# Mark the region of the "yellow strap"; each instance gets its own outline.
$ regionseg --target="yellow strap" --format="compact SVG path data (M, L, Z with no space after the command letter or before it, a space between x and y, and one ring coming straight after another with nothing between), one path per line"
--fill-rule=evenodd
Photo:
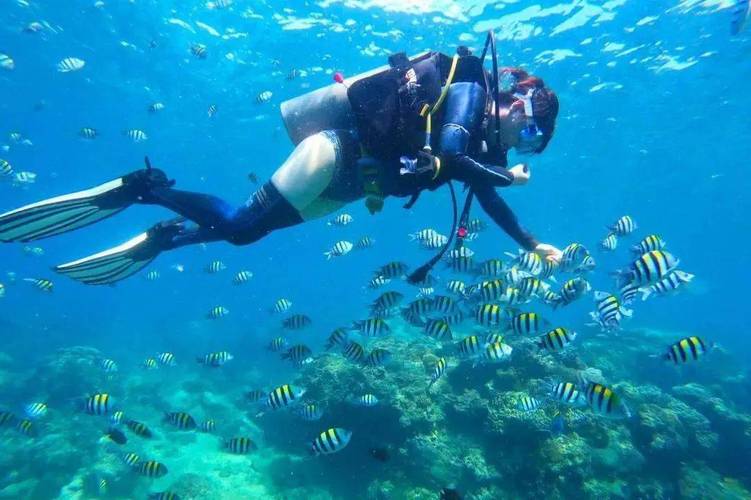
M459 58L459 54L455 54L453 58L449 74L447 79L446 84L443 89L439 98L433 107L430 112L431 114L436 112L440 107L444 101L454 77Z

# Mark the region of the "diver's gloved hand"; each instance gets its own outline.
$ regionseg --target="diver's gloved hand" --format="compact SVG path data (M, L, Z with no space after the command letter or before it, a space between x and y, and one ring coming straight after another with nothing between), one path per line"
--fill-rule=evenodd
M524 185L528 183L532 174L528 165L524 163L520 163L508 169L512 174L514 179L512 185Z
M549 261L560 263L562 256L562 251L552 245L547 244L543 243L538 243L533 251L541 257Z
M124 184L133 195L142 203L149 203L153 202L152 197L153 190L163 188L169 188L175 185L175 180L169 180L164 171L156 168L145 168L126 175L122 178Z

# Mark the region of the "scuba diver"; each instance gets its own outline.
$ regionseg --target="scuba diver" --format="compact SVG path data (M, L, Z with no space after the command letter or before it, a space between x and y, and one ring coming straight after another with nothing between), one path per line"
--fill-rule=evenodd
M556 95L540 80L517 68L499 69L492 31L479 58L462 46L453 57L431 51L409 58L403 53L391 55L388 66L347 80L337 72L333 84L281 104L282 119L296 148L272 176L240 208L212 195L177 190L165 173L146 162L146 168L86 190L43 200L0 215L0 242L28 242L72 231L114 215L133 204L155 204L174 211L179 217L158 224L119 246L55 267L55 271L89 285L113 284L143 269L162 252L187 245L224 240L236 245L250 244L277 230L327 215L360 198L372 214L381 210L386 196L411 197L405 208L413 206L421 192L449 184L454 217L450 239L436 256L410 276L411 282L420 282L451 245L460 246L466 233L471 202L475 197L483 209L519 246L550 260L560 260L561 252L551 245L538 242L520 223L495 188L526 184L531 174L524 163L508 168L507 153L512 148L523 154L541 153L552 138L559 106ZM453 180L466 184L468 193L459 221ZM492 72L485 69L484 62L489 48L492 56Z

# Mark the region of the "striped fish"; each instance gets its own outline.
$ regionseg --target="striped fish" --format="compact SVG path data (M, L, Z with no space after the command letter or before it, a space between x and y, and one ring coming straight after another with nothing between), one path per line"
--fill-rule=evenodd
M583 403L582 394L577 388L576 384L569 382L560 382L551 384L550 394L552 398L559 402L571 405L578 405Z
M181 430L191 430L196 429L197 425L193 417L188 414L184 412L169 412L165 414L165 420Z
M304 420L309 421L316 421L321 419L323 415L323 411L319 404L313 403L307 403L298 407L294 412L297 415Z
M580 265L586 255L589 255L589 251L581 243L572 243L563 249L560 265L561 271L568 272L572 271Z
M431 379L428 388L429 390L435 382L441 378L445 372L447 366L447 362L445 357L441 357L436 360L434 365L433 372L431 375Z
M7 424L12 424L15 422L16 418L13 414L7 411L0 411L0 427L4 426Z
M457 349L461 355L467 357L471 357L477 355L481 352L482 345L479 339L476 335L471 335L461 340L457 345Z
M109 413L112 409L114 405L114 402L110 395L106 393L97 393L86 398L84 402L84 409L86 413L93 415L104 415Z
M577 333L562 327L558 327L550 331L539 337L537 344L539 348L553 352L564 350L567 347L575 340Z
M504 361L508 360L511 356L513 350L511 346L500 341L486 345L483 354L483 358L488 361L498 362L499 361Z
M658 250L662 250L666 247L666 243L661 236L654 234L650 234L641 240L638 244L631 247L631 251L635 256L639 256L649 252Z
M125 415L123 411L117 410L119 411L116 411L111 415L109 421L113 424L119 424L125 421Z
M462 296L464 296L466 289L466 285L463 281L457 280L451 280L446 283L446 289L450 292Z
M49 280L41 278L40 279L32 278L28 278L23 280L30 283L34 286L34 287L43 292L50 293L54 290L54 284Z
M59 62L56 67L58 72L65 73L74 72L82 69L86 64L84 60L74 57L66 57Z
M468 224L466 229L470 232L475 233L484 231L488 226L486 222L478 218L470 220Z
M305 390L292 386L288 384L284 384L274 389L267 395L266 405L275 410L284 407L286 407L298 401L304 394Z
M613 418L630 418L631 416L629 409L616 393L608 387L602 384L593 382L589 382L584 391L586 401L595 414Z
M553 305L554 309L562 305L568 305L580 298L591 289L590 285L584 278L579 277L568 280L564 283L559 293L560 300Z
M497 342L501 342L503 341L505 337L501 334L497 332L492 332L491 330L486 336L484 340L485 344L492 344Z
M440 235L438 232L431 228L426 228L428 229L423 229L416 232L408 235L411 241L415 241L422 242Z
M9 177L13 175L13 169L11 165L7 160L1 159L0 160L0 178L5 177Z
M126 129L123 133L126 137L135 143L139 143L148 140L148 135L144 131L137 129Z
M343 256L349 253L354 247L352 243L348 241L343 240L334 244L334 246L328 251L323 253L328 260L337 257Z
M575 273L580 274L588 273L593 271L596 267L596 262L591 255L586 255L579 266L574 270Z
M553 277L560 267L560 263L556 261L552 260L544 260L541 272L539 273L537 277L542 280L548 279Z
M492 302L497 300L501 300L507 288L502 280L495 279L497 280L486 281L480 284L478 291L480 299L485 302Z
M118 367L115 361L111 359L102 359L100 362L100 366L102 370L106 373L113 373L118 371Z
M528 277L522 279L518 285L517 288L522 295L526 297L539 296L543 295L550 287L550 285L534 277Z
M408 268L406 264L397 261L393 261L386 264L380 267L375 273L376 276L381 276L388 279L398 278L402 276L407 272Z
M638 258L625 270L618 271L614 274L618 280L620 286L628 282L640 286L644 286L655 283L666 277L672 271L678 266L680 261L670 253L660 250L654 250L642 255Z
M200 59L205 59L208 55L206 46L202 44L193 44L190 48L191 54Z
M145 369L148 370L154 370L158 368L158 364L157 361L154 357L149 357L144 360L141 366Z
M137 465L137 470L140 475L147 477L154 478L158 478L162 477L168 473L167 467L163 464L157 461L153 460L149 460L141 462Z
M267 347L270 351L275 352L279 352L283 349L288 345L287 340L283 337L279 336L272 339L269 343Z
M374 276L376 277L372 278L368 284L368 288L373 289L377 289L391 282L391 279L384 278L383 276Z
M307 328L313 324L311 318L306 315L302 314L295 314L287 318L282 321L282 327L289 330L301 330Z
M424 328L424 333L428 336L438 340L450 340L453 338L450 326L447 322L442 319L428 319Z
M448 324L451 325L457 325L462 322L465 320L465 315L462 311L458 311L452 314L446 315L440 318Z
M165 366L176 366L175 358L173 353L169 352L162 352L157 354L156 358L160 365Z
M196 361L200 364L210 367L220 367L230 361L234 359L234 356L230 353L226 351L219 351L206 354L203 356L196 358Z
M181 497L177 494L173 492L167 491L162 491L164 492L149 493L148 500L181 500ZM225 1L230 1L228 0L222 0ZM210 3L212 2L208 2L207 5Z
M623 236L631 234L635 230L637 229L637 225L631 216L625 215L620 218L614 223L608 227L611 232L618 236Z
M639 291L639 287L629 282L623 284L620 288L619 292L622 304L627 305L631 304L635 299Z
M357 331L362 335L368 337L377 337L391 332L391 329L384 319L378 318L367 318L369 319L354 322L352 328L353 330Z
M216 424L215 420L211 419L206 419L208 420L202 421L198 428L201 432L206 433L212 433L216 431Z
M332 225L337 226L346 226L354 221L353 217L349 214L345 213L341 213L327 222L327 225L332 226Z
M252 403L257 403L264 399L268 396L268 392L264 391L260 389L254 389L246 392L246 398Z
M89 127L84 127L79 130L79 131L78 135L82 138L88 140L93 140L99 135L97 130L93 128Z
M436 290L432 287L422 287L418 289L418 297L428 297L434 295L435 291Z
M508 286L503 290L503 293L496 299L507 306L511 306L523 304L529 302L529 298L524 296L519 289Z
M225 307L220 305L214 307L210 309L206 315L207 319L215 320L220 319L227 316L231 312Z
M17 423L16 428L17 431L24 435L32 437L36 435L36 431L34 425L31 420L27 419L22 419Z
M506 318L506 313L498 304L480 304L475 311L475 318L478 324L485 326L499 326Z
M707 344L698 336L691 336L682 339L669 346L666 352L661 356L665 361L669 361L676 365L680 364L684 364L697 361L709 351Z
M267 102L271 100L273 94L270 90L266 90L261 92L256 96L256 101L258 104L262 104Z
M362 361L364 354L364 348L359 344L351 340L343 349L342 353L345 358L351 360L349 361L358 362Z
M610 233L600 242L600 248L605 251L613 251L617 249L618 240L616 235L614 233Z
M424 297L422 297L414 301L410 302L404 310L405 311L414 316L423 316L433 311L433 299Z
M24 408L24 413L31 419L37 419L46 416L48 411L48 407L46 403L40 402L37 402L28 404Z
M526 412L531 412L541 408L542 402L533 397L527 396L521 396L517 401L516 408L521 411Z
M215 274L228 268L226 266L222 261L216 260L206 265L204 269L206 273L211 274Z
M365 361L366 366L375 367L381 366L387 363L391 360L392 356L391 352L385 349L380 348L376 348L371 351Z
M430 236L427 238L417 240L422 248L433 250L441 248L448 242L448 237L444 235L436 233L436 234Z
M145 277L147 281L155 281L159 279L160 278L160 274L157 270L152 270L147 273Z
M549 325L549 322L536 313L532 312L526 312L517 314L510 318L507 328L517 334L535 334L540 333L543 327Z
M310 446L311 453L315 455L330 454L338 452L345 448L350 441L353 432L340 428L329 428L318 435L313 441Z
M675 270L669 274L663 279L648 287L639 289L642 294L642 301L646 300L653 295L664 296L675 292L684 285L689 283L696 277L692 274L688 273L679 270Z
M292 345L285 353L282 353L281 358L284 360L290 360L294 364L298 366L312 362L312 350L307 346L303 344Z
M209 118L213 118L216 115L217 111L217 107L215 104L211 104L207 109L207 115Z
M512 266L518 269L534 276L538 276L542 272L543 268L544 262L541 256L535 252L531 252L520 250L518 255L514 255L510 253L506 254L515 259L512 262Z
M453 298L446 296L441 295L437 295L432 298L430 310L433 312L437 312L447 314L454 312L457 308L456 304Z
M274 313L283 313L289 310L292 306L292 302L285 298L280 298L274 303L273 308Z
M250 437L234 437L225 441L224 445L225 449L234 454L240 454L242 455L247 454L257 449L257 447Z
M140 457L136 453L130 452L129 452L124 455L123 456L123 460L125 464L131 467L135 467L140 461Z
M371 310L375 311L378 310L382 311L387 310L399 305L404 298L404 294L394 291L389 291L382 294L375 300L371 306Z
M349 332L344 328L336 328L329 336L326 343L325 348L327 351L336 346L342 346L347 345Z
M631 317L632 311L622 306L618 298L614 295L604 292L598 291L594 293L594 297L597 310L590 313L591 318L605 331L611 331L620 328L620 323L623 317Z
M355 397L354 404L359 406L368 407L372 407L377 405L379 401L375 395L368 393Z
M159 102L154 102L156 103L151 104L148 108L149 113L153 113L151 114L157 113L165 109L165 105L163 103Z
M152 438L153 434L149 428L144 423L134 420L130 419L125 422L125 425L135 434L141 437L146 438Z
M371 248L375 243L375 239L372 238L368 236L364 236L357 241L355 245L356 249L364 249Z

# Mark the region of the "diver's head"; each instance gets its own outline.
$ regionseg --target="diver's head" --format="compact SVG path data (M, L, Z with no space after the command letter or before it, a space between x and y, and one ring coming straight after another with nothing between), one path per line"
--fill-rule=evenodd
M553 135L555 128L555 122L559 109L558 99L554 92L547 88L542 79L530 75L520 68L504 68L499 73L500 88L499 102L492 105L499 107L500 146L502 150L516 149L517 153L524 154L541 153L546 147ZM490 123L488 139L492 145L497 146L497 140L495 134L495 109L489 111Z

